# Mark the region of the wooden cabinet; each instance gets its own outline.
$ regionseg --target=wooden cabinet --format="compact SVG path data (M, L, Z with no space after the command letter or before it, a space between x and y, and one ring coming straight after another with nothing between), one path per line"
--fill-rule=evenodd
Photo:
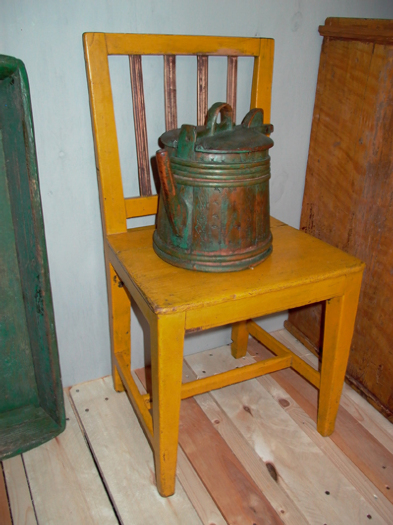
M389 419L393 422L393 238L393 21L331 18L319 29L324 38L321 54L301 220L301 229L362 259L366 264L359 307L346 379ZM293 334L318 352L321 347L322 328L321 323L322 304L291 310L286 326Z

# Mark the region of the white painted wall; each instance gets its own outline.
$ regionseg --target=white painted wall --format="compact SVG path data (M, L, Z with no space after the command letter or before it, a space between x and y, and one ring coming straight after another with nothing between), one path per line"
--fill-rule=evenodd
M16 56L24 61L29 75L34 117L42 199L63 382L65 386L109 374L110 370L106 293L100 219L88 98L81 37L83 32L92 31L247 36L262 36L275 38L275 57L272 112L275 145L272 152L271 209L273 215L295 226L299 223L321 41L317 28L329 16L393 18L393 3L389 0L197 0L35 0L2 1L0 21L0 53ZM162 93L158 95L156 71L162 71L153 58L144 64L147 78L145 88L152 108L148 114L150 134L156 138L163 130L163 113L156 113L162 105ZM196 336L187 339L187 353L229 342L229 331L225 330ZM179 95L179 123L194 122L194 111L189 110L187 94ZM132 366L142 366L144 337L139 327L133 340L136 357ZM225 90L212 80L209 104L225 96ZM246 88L242 86L239 101L239 119L245 114L247 106ZM185 92L195 98L193 75L189 73L184 81ZM122 142L122 163L125 169L133 160L126 144ZM112 59L111 66L114 76L120 75L121 59ZM269 320L268 330L281 326L283 315ZM128 88L119 89L119 101L129 97ZM126 192L135 194L135 186L127 182ZM246 61L241 67L246 75L252 69ZM126 113L119 114L119 124L124 126ZM189 65L183 62L178 66L187 72ZM149 148L151 156L155 149L154 139ZM224 68L216 58L217 72Z

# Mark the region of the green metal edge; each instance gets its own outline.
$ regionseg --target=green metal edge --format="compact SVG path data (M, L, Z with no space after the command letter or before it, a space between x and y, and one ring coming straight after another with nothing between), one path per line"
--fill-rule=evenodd
M19 207L18 214L13 210L14 224L29 223L27 214L30 214L32 231L18 231L17 243L19 247L18 253L20 257L27 253L31 261L37 261L35 268L24 269L24 260L19 260L19 267L21 271L21 279L26 291L26 314L39 396L41 406L46 411L57 427L57 432L51 431L41 439L25 447L19 445L13 454L7 453L8 458L50 439L65 430L65 411L58 352L51 290L40 193L31 105L27 73L23 62L16 58L0 55L0 80L12 76L21 99L22 121L26 169L24 174L28 181L20 179L22 194L16 197L22 197L22 203ZM15 184L10 187L15 192ZM33 271L36 279L31 279ZM25 202L28 196L29 203Z

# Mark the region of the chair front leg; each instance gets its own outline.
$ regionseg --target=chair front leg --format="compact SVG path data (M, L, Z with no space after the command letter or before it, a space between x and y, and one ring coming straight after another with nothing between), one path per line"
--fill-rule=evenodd
M317 429L322 436L329 436L333 433L340 400L347 366L355 321L361 285L362 272L347 277L347 288L343 296L330 299L326 302L325 323L322 353L321 378L319 396L319 401Z
M151 356L152 390L153 428L153 442L157 487L160 494L165 497L172 495L175 490L177 456L179 425L181 396L183 353L185 326L185 313L157 316L151 326Z

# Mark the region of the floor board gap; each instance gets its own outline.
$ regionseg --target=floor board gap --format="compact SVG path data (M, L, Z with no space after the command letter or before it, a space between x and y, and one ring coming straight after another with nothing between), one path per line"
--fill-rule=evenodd
M23 455L22 453L21 458L23 467L26 478L27 485L29 492L32 506L36 522L39 523L36 510L33 496L27 471Z
M88 449L91 456L104 489L107 495L109 501L111 505L115 516L119 524L119 525L123 525L123 521L122 521L113 499L112 495L108 487L98 462L91 445L76 407L72 398L68 390L67 394L71 406L77 421L80 428Z

